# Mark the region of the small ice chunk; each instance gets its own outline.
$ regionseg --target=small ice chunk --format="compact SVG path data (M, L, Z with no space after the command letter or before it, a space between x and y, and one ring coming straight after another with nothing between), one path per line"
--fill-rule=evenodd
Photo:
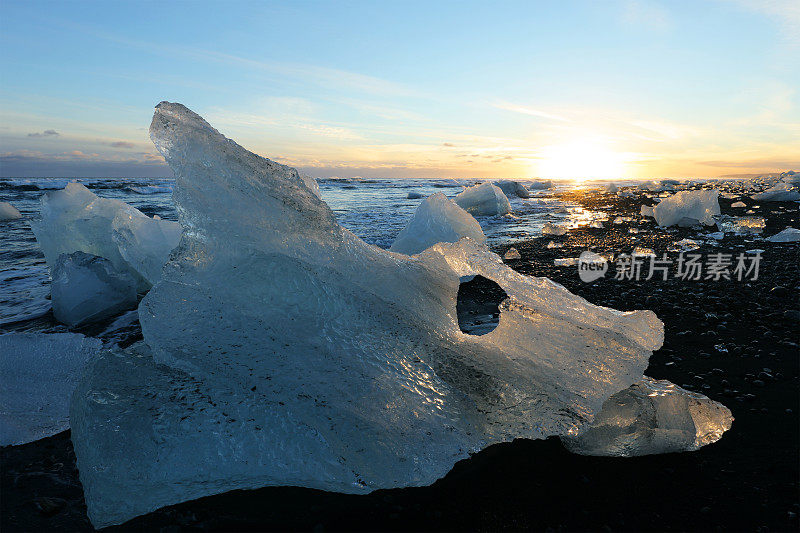
M500 188L490 182L486 182L479 185L468 187L455 197L455 203L468 212L473 215L482 215L486 216L499 215L503 215L511 212L511 206L509 200Z
M546 248L551 249L558 248L562 248L563 246L563 244L561 243L557 243L553 241L550 241L546 246Z
M758 201L793 201L800 200L800 192L793 183L781 182L761 193L752 195L751 198Z
M595 228L599 229L604 228L604 227L603 223L599 220L593 220L589 225L590 228Z
M0 221L16 220L22 217L21 213L11 204L8 202L0 202Z
M542 234L547 235L554 235L558 236L563 235L567 233L567 229L565 226L557 225L552 224L548 222L549 223L545 223L542 229Z
M69 404L71 396L86 364L101 350L102 344L100 340L73 333L42 334L38 333L11 333L0 336L0 428L0 446L23 444L53 435L69 428Z
M632 222L634 218L625 216L626 217L618 216L611 222L614 224L621 224L627 222Z
M504 259L509 260L517 260L521 259L521 255L519 251L515 248L511 246L506 252L503 257Z
M703 243L697 240L685 238L674 243L667 248L667 251L672 252L683 252L695 250L699 248Z
M479 224L475 218L448 198L442 193L435 193L420 204L411 220L399 234L392 245L389 251L410 255L417 254L439 242L455 242L464 237L468 237L479 243L485 243L486 238Z
M738 201L731 204L732 209L733 208L745 208L746 206L746 204L744 202Z
M628 231L631 234L637 234L641 231L638 228L634 227L630 227Z
M135 308L137 304L136 282L128 271L118 271L108 259L78 251L73 253L60 255L52 272L51 296L54 316L60 322L72 327L93 322L116 314L125 310Z
M637 257L647 257L656 256L655 252L649 248L637 246L633 249L632 256Z
M619 189L616 184L612 183L610 183L605 187L605 191L612 194L620 192L619 191Z
M423 198L423 195L421 193L412 191L407 194L407 199L418 199Z
M502 180L494 182L494 184L501 189L506 196L514 195L520 198L530 198L531 195L528 189L520 182L511 180Z
M562 442L573 453L584 455L625 457L674 452L693 451L719 440L732 425L733 417L729 408L703 395L686 390L665 380L657 380L644 376L642 380L628 388L610 397L603 405L601 410L589 427L574 437L561 437Z
M707 234L706 236L712 239L717 240L723 240L724 238L724 232L719 231L721 232L715 232Z
M758 254L763 253L766 251L762 249L749 249L751 250L746 250L745 253L750 254Z
M559 258L554 260L554 266L567 267L574 266L578 264L579 258L574 257L572 258Z
M640 211L641 216L654 217L654 206L646 205L642 205Z
M528 183L528 190L542 190L549 189L553 187L553 182L550 180L536 180Z
M694 190L692 191L681 191L665 199L653 208L653 212L658 226L670 226L677 225L687 227L699 223L706 225L714 224L714 215L721 214L718 200L719 192L715 190Z
M790 227L788 227L780 232L770 237L766 238L767 241L772 242L779 243L796 242L800 241L800 230Z
M719 230L725 233L746 234L760 234L765 228L766 222L763 217L753 217L749 216L739 217L734 217L723 215L716 217L716 223Z

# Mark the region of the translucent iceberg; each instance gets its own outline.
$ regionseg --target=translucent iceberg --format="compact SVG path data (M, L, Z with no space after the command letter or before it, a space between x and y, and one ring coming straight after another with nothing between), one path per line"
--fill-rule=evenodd
M22 333L12 333L0 336L0 428L0 446L22 444L50 436L69 428L69 410L70 398L87 362L98 355L102 345L100 340L73 333L44 334Z
M486 182L479 185L468 187L455 197L455 203L468 212L473 215L482 215L487 216L507 214L511 212L511 206L509 200L500 188L490 182Z
M530 192L521 182L510 180L500 180L493 183L500 188L507 197L512 195L517 196L520 198L530 198L531 196Z
M54 317L60 322L72 327L97 321L115 315L122 311L135 308L138 302L136 286L137 282L128 271L118 271L108 259L82 252L74 252L70 254L61 254L52 271L51 296Z
M457 205L442 193L436 193L420 204L411 220L399 234L390 248L391 251L408 255L416 254L439 242L455 242L464 237L468 237L479 243L485 243L486 238L480 226L473 216Z
M645 377L641 381L614 395L604 403L601 411L589 426L577 436L565 436L560 439L571 452L584 455L607 456L635 456L696 450L719 439L732 426L733 418L729 409L701 394L690 392L667 381Z
M660 202L653 210L653 214L659 226L670 226L674 225L689 226L699 223L710 225L714 224L714 215L720 215L720 208L718 198L719 194L718 190L694 190L690 191L680 191Z
M160 279L162 267L166 262L170 253L177 245L180 239L182 229L179 223L155 218L150 218L134 209L125 209L117 213L111 224L112 238L125 262L152 285Z
M644 205L642 205L640 209L640 214L643 216L650 217L654 217L654 206Z
M98 197L79 182L71 182L62 190L49 192L42 197L41 219L32 221L31 226L52 272L60 255L80 251L108 259L118 271L130 273L137 281L138 290L145 291L157 277L156 272L166 260L170 250L176 246L180 236L180 228L177 223L149 218L138 210L119 200Z
M502 257L506 260L517 260L521 259L521 255L519 251L515 248L511 246Z
M71 413L73 439L90 518L96 527L114 524L162 506L236 488L289 485L361 494L380 488L427 485L444 475L457 461L490 444L515 439L579 434L612 395L641 380L650 354L663 343L663 325L651 311L622 312L594 305L547 279L524 276L504 265L500 257L470 239L437 244L414 256L395 254L367 244L337 224L332 210L306 187L297 171L246 151L180 104L162 103L156 109L150 135L177 177L174 195L184 232L159 281L138 306L145 342L122 352L107 352L92 365L73 397ZM460 278L478 274L499 284L509 296L500 306L499 326L484 336L462 334L455 314Z
M796 242L800 241L800 230L795 228L788 227L780 232L770 237L766 238L767 241L772 242L782 243L791 242Z
M407 194L407 199L418 199L423 198L423 195L421 193L412 191Z
M614 194L619 192L619 189L617 185L613 183L611 183L606 186L605 187L605 192Z
M796 183L783 181L770 188L765 191L751 196L752 199L759 201L793 201L800 200L800 190L798 190Z
M21 213L11 204L8 202L0 202L0 221L14 220L18 219L22 217Z

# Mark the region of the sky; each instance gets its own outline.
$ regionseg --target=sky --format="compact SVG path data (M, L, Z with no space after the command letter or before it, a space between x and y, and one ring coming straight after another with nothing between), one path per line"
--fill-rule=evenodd
M5 1L0 2L0 176L123 177L172 175L147 136L154 105L163 100L180 102L202 115L218 130L254 152L318 177L607 178L698 177L771 172L800 168L800 0L716 0L497 1L243 2Z

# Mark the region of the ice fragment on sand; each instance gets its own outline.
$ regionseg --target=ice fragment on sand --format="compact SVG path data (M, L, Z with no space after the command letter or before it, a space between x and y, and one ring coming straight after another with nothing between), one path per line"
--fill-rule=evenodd
M746 204L744 202L738 201L731 204L732 209L733 208L745 208L746 206Z
M699 223L710 225L714 224L714 215L721 214L718 199L718 190L697 190L695 191L680 191L662 201L652 210L658 226L671 226L676 225L689 226Z
M136 280L126 271L118 271L108 259L81 252L74 252L70 254L60 254L52 273L51 296L54 316L60 322L72 327L97 321L114 315L125 310L135 308L137 304Z
M718 229L724 233L747 234L760 234L766 226L766 220L762 217L753 217L749 216L739 217L733 217L725 215L716 217L716 222Z
M568 230L565 226L556 225L549 223L545 223L542 229L542 234L547 235L554 235L558 236L566 234Z
M511 208L509 200L500 188L490 182L486 182L479 185L468 187L455 197L455 203L468 212L473 215L482 215L487 216L507 214L511 212Z
M0 202L0 221L14 220L22 217L21 213L12 205L8 202Z
M502 263L501 258L470 239L437 244L415 256L400 255L369 245L338 225L333 212L302 183L297 171L246 151L180 104L161 103L156 110L150 135L177 177L174 194L184 232L159 281L140 304L139 316L146 345L102 356L90 368L72 399L72 436L90 518L96 528L120 522L162 506L238 488L285 484L357 494L388 487L428 485L448 472L455 462L492 443L577 433L612 395L640 380L652 351L663 344L663 326L652 311L622 312L593 305L547 279L523 276ZM487 335L473 336L460 332L455 305L461 276L481 275L499 284L509 297L500 306L499 325Z
M644 205L642 205L640 211L641 216L654 217L654 206Z
M641 381L614 395L604 403L601 411L588 428L575 437L561 437L562 441L570 451L584 455L607 456L637 456L673 452L692 451L717 441L732 426L733 418L729 409L701 394L688 391L665 380L656 380L645 376Z
M667 248L667 252L683 252L695 250L699 248L703 243L699 241L692 239L684 238L674 243Z
M800 200L800 191L795 183L780 182L764 192L752 195L751 198L758 201L793 201Z
M521 259L521 255L517 249L513 247L510 247L506 252L503 257L506 260L517 260Z
M50 436L69 428L69 404L72 393L86 363L97 355L102 345L100 340L73 333L41 334L35 333L12 333L0 336L0 429L0 446L22 444Z
M572 257L574 258L560 258L554 259L554 266L565 267L574 266L578 264L579 258Z
M766 238L767 241L779 243L796 242L800 241L800 230L795 228L788 227L780 232L770 237Z
M442 193L436 193L420 204L411 220L399 234L390 248L391 251L408 255L416 254L439 242L455 242L464 237L468 237L479 243L485 243L486 238L480 226L473 216L457 205Z

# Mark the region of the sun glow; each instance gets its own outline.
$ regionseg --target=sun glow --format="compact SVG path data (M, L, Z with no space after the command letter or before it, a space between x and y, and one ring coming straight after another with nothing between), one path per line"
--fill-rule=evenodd
M625 165L624 156L609 149L602 142L588 139L580 139L569 143L550 146L543 150L542 159L538 161L538 175L545 178L567 178L581 180L596 178L605 179L613 178L620 179L625 173Z

